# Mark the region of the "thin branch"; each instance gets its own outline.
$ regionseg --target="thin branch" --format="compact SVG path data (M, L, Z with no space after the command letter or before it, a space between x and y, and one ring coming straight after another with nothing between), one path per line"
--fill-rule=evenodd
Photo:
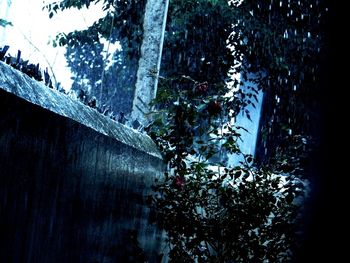
M103 61L102 69L101 80L100 92L100 96L99 100L101 104L102 102L103 86L104 81L105 69L107 58L108 60L109 51L111 40L114 24L114 14L112 11L112 18L110 32L107 47L106 53L106 57Z
M16 27L17 29L28 43L38 52L40 53L46 62L51 72L53 79L55 83L55 85L53 86L57 87L58 82L56 77L52 66L45 54L25 35L20 29L21 28Z

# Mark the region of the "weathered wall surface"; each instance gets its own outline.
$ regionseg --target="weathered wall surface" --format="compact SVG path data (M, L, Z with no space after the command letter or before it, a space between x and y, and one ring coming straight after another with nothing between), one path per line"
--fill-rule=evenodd
M147 137L110 120L91 109L31 80L0 62L0 250L0 262L139 262L136 258L140 253L135 241L137 239L145 249L150 262L156 262L155 256L160 248L160 232L152 226L148 225L148 211L145 200L156 177L162 173L163 165L160 155L152 141Z

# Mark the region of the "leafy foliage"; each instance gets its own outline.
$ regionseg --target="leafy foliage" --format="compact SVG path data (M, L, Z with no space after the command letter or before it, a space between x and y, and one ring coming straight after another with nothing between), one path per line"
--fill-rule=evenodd
M11 22L4 19L1 19L0 17L0 25L1 27L12 26L12 23Z
M327 19L327 8L324 1L315 0L297 1L246 1L232 10L237 13L241 20L235 28L235 32L240 32L244 45L239 47L244 55L246 68L249 73L265 72L258 77L254 76L254 80L265 93L261 124L257 157L260 163L274 166L278 166L280 162L274 156L290 155L282 162L291 161L295 164L293 170L300 166L305 166L305 161L300 162L298 154L291 155L293 147L299 144L302 138L305 155L315 146L313 142L317 133L319 120L320 82L319 84L320 68L325 50L324 41L324 30ZM230 42L236 48L235 42L233 38ZM243 80L249 76L242 75Z
M102 55L104 46L100 43L97 43L91 46L86 44L75 48L67 47L68 65L74 70L72 90L78 91L82 91L90 97L95 97L100 102L98 106L103 111L108 111L116 116L120 111L125 113L129 112L132 104L132 96L134 89L132 85L136 82L137 59L127 60L125 58L125 52L121 51L117 52L112 59L113 61L111 66L107 68L105 66L106 61Z
M317 109L318 64L322 58L322 26L327 10L320 1L279 1L244 1L240 3L231 1L232 9L230 22L232 26L229 37L229 43L233 51L233 58L230 62L234 72L241 73L241 82L234 82L233 87L249 81L265 92L261 138L267 145L268 154L258 155L260 163L254 162L252 156L244 156L245 161L238 166L224 166L223 158L213 158L216 154L224 152L242 154L236 144L240 137L239 128L229 122L247 105L253 102L254 87L250 87L251 93L234 92L230 101L222 95L228 90L224 85L209 83L205 76L191 72L198 68L201 74L200 62L195 62L194 58L206 58L207 53L187 57L181 53L192 49L186 45L190 32L184 32L177 40L181 48L179 57L174 56L169 60L180 64L184 57L184 63L161 87L156 102L161 110L149 132L163 151L169 167L164 179L155 185L156 194L152 198L154 209L153 219L167 231L169 256L172 262L288 262L293 260L293 252L301 241L298 236L301 226L299 215L305 191L305 183L298 178L305 172L306 162L314 141L312 127ZM182 1L184 10L193 10L200 1L192 2ZM222 71L214 69L208 74L219 83L224 80L209 74L227 74L227 69ZM178 21L169 24L184 23L194 15L188 11L189 17L182 14ZM215 28L213 20L206 19L211 28ZM192 77L191 73L198 77L198 81L189 81ZM224 2L216 1L222 7L228 8ZM227 42L220 38L222 46ZM195 51L200 53L204 48Z
M145 0L135 0L121 1L103 0L103 10L106 12L106 16L98 20L85 30L71 32L67 34L62 33L57 36L53 44L67 47L66 58L74 76L72 89L78 92L83 92L90 97L96 97L99 108L103 111L108 111L118 116L119 112L129 113L131 109L134 87L136 80L136 74L142 38L142 28ZM49 13L50 18L61 11L71 8L75 8L80 9L101 2L99 1L72 0L74 1L61 1L50 4L45 7ZM111 59L107 58L107 51L102 43L107 41L111 45L120 44L121 48L114 51Z
M172 0L170 2L163 54L162 63L161 75L168 78L177 78L183 75L190 76L200 82L209 80L218 85L222 85L229 79L228 74L229 69L234 65L237 58L227 46L226 42L232 31L232 22L234 18L226 0L212 1L205 0L195 1Z
M74 80L73 89L81 89L100 100L100 107L104 104L115 112L121 111L128 113L131 109L130 99L133 95L142 36L142 26L145 1L115 1L105 0L103 2L106 15L86 30L72 32L68 34L59 34L54 44L68 47L67 60L74 74ZM226 1L209 1L205 0L195 1L171 0L170 2L164 47L161 74L167 80L180 78L184 75L203 82L208 79L216 85L211 85L212 93L218 92L221 88L220 94L224 94L225 82L229 79L228 72L232 65L237 63L231 51L226 45L226 41L232 30L232 13ZM86 6L83 0L56 2L46 7L51 17L57 12L72 8L82 8ZM100 42L104 39L113 44L120 42L122 50L117 50L113 56L113 61L107 61L103 54L103 46ZM176 81L170 84L163 79L159 87L160 93L170 85L174 88L184 89L188 82L180 83ZM113 64L106 70L105 66L109 63ZM99 1L89 1L90 5ZM172 91L164 90L164 94Z
M209 84L196 82L185 78L192 83L192 88L178 93L176 100L169 100L169 96L159 97L156 101L167 107L157 113L154 123L149 127L149 133L159 146L168 165L164 180L160 180L154 187L155 194L151 198L153 209L151 221L156 222L167 231L167 240L170 262L289 262L292 258L292 251L297 242L297 231L300 224L298 216L300 204L295 201L304 196L304 184L293 174L277 174L265 168L257 168L254 164L252 156L244 155L245 162L233 167L225 166L221 153L242 154L237 144L242 128L234 125L229 121L237 114L233 109L240 107L240 101L230 97L210 95L205 91L210 89Z
M292 249L296 239L296 226L297 206L293 203L293 199L298 193L293 183L283 185L279 185L280 177L275 177L265 171L256 171L251 167L238 167L227 169L220 175L209 169L192 166L188 169L191 174L183 179L169 177L168 181L155 188L161 196L155 197L157 217L162 227L167 230L170 251L169 255L171 262L216 262L282 262L288 262L291 258ZM251 181L245 178L254 177ZM284 192L277 196L278 191Z
M129 0L125 1L119 0L103 0L103 10L106 12L106 16L98 20L85 30L72 32L67 34L62 33L57 36L57 42L61 47L66 45L73 47L84 44L97 44L101 38L104 38L114 42L118 40L128 45L123 47L125 50L129 48L129 56L138 56L142 37L142 26L145 1L143 0ZM74 8L80 9L84 7L88 7L92 4L100 2L99 0L66 0L50 4L45 7L48 10L50 18L59 11L63 11L67 9Z

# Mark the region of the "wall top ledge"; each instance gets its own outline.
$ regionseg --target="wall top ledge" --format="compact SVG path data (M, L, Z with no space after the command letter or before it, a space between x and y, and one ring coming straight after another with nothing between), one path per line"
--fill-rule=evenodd
M17 96L31 103L62 116L69 118L96 131L119 141L136 149L158 158L162 158L160 152L155 144L150 137L115 121L101 114L96 110L89 107L78 101L74 100L68 96L50 88L41 83L36 81L28 76L6 64L0 61L0 89Z

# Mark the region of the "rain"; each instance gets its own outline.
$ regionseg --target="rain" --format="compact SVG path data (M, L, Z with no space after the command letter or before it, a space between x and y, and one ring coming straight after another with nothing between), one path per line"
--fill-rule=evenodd
M316 194L325 190L317 165L323 157L324 87L329 84L325 71L329 68L330 52L326 27L332 10L326 1L310 0L249 1L205 0L192 1L174 0L107 0L41 1L0 0L0 95L2 99L0 130L0 205L0 262L305 262L304 250L310 249L308 238L314 238L308 224L315 219L312 213L318 200Z

